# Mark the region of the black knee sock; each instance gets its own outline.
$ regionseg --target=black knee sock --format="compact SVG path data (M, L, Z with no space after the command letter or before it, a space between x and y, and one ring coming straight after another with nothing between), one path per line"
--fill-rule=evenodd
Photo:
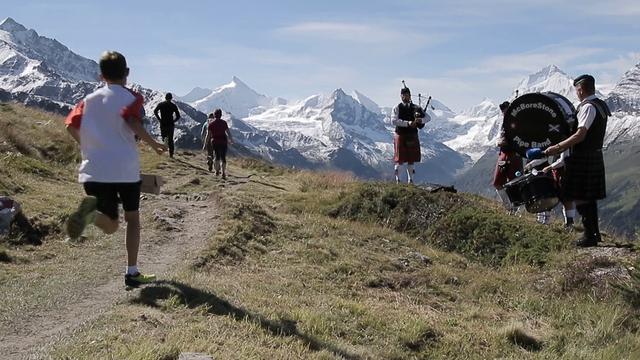
M600 240L601 234L600 236L599 225L598 213L597 202L593 201L588 204L589 206L589 216L591 223L591 231L593 232L593 236L598 240Z
M593 223L591 219L592 217L590 213L590 203L581 204L576 206L577 212L581 215L582 223L584 229L583 236L585 239L589 239L593 238L594 231L592 227Z

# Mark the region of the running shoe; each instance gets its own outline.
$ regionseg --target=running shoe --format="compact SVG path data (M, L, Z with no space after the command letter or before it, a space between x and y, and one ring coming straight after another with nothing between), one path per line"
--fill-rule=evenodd
M85 196L75 212L71 215L67 221L66 228L69 238L74 240L80 238L85 228L95 220L95 213L97 205L97 198L93 196Z
M157 277L153 274L143 274L139 272L135 274L126 274L125 277L125 285L131 287L138 287L141 285L151 283L155 281Z

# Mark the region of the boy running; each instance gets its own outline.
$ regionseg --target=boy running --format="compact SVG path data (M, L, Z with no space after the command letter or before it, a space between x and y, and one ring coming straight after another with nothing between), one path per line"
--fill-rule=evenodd
M121 201L124 211L124 218L127 223L126 234L126 243L128 263L125 279L125 285L134 287L154 281L156 276L141 274L137 268L137 261L140 239L139 199L140 195L140 163L135 136L150 145L159 155L168 149L165 145L157 142L147 133L142 122L144 100L141 96L125 87L129 71L124 55L114 51L107 51L102 54L99 63L102 78L107 85L95 91L78 103L65 120L67 130L80 146L82 159L79 171L78 181L83 184L87 196L83 199L78 208L70 217L66 225L67 233L71 239L79 238L87 225L94 224L106 234L113 234L119 227L118 201Z

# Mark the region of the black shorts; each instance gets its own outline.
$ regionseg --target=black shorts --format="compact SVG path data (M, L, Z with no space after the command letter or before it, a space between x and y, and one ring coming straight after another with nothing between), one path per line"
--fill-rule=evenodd
M226 162L227 144L225 143L223 144L213 144L213 148L215 156L215 159L219 161Z
M210 144L207 148L208 156L212 159L215 154L215 160L218 161L226 162L226 156L228 147L227 143L222 143L224 144Z
M120 201L125 212L139 210L141 182L127 183L113 183L85 182L84 188L87 195L95 196L97 199L97 210L110 218L114 220L118 220L118 204Z

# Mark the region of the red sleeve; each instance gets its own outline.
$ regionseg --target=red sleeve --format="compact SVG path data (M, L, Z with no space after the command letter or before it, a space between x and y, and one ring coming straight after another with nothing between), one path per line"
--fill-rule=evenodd
M65 124L72 127L79 129L81 124L82 117L84 109L84 101L80 101L71 111L67 116L65 120Z
M125 121L129 121L131 119L142 121L144 114L144 98L139 94L133 91L129 90L135 98L133 102L129 105L125 107L121 110L121 115Z

